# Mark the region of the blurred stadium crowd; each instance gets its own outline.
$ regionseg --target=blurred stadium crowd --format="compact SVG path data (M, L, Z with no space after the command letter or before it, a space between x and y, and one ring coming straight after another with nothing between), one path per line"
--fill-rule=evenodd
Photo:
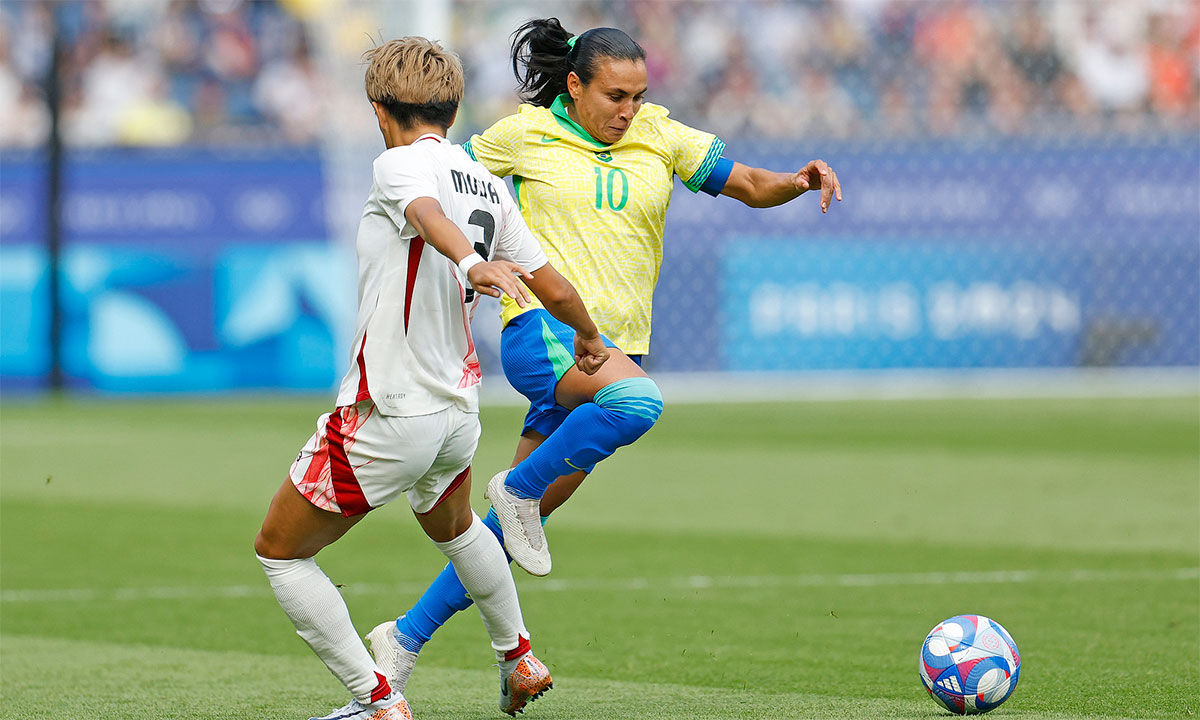
M681 0L600 0L564 3L449 1L450 45L462 54L470 77L459 132L484 126L514 108L513 82L507 56L509 32L528 17L558 15L571 31L607 24L624 28L647 49L651 100L669 106L676 117L727 137L919 137L1194 133L1200 129L1200 3L1189 0L871 0L696 2ZM353 0L3 0L0 11L0 147L33 147L45 142L50 124L44 88L56 33L65 48L62 62L63 134L70 146L130 146L314 144L329 127L330 98L344 98L323 70L315 39L331 31L316 21L312 6L324 2L361 9L372 4ZM382 20L364 25L360 11L356 28L373 35L403 33ZM352 42L367 43L362 32Z
M0 141L5 145L37 145L46 139L49 123L44 91L56 31L64 47L61 73L64 140L76 146L215 144L251 142L272 138L294 143L312 143L321 126L320 77L301 21L276 2L244 2L240 0L39 2L21 0L4 3L0 31Z

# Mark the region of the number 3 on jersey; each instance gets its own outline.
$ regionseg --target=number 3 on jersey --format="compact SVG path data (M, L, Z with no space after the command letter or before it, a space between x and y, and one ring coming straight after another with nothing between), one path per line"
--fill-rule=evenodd
M483 257L485 261L490 260L490 254L494 238L496 221L492 214L484 210L476 209L471 213L467 224L479 227L483 232L483 241L474 243L474 248L479 255ZM475 298L474 288L468 287L465 292L464 302L469 305Z
M595 178L595 206L597 210L603 209L606 197L608 209L620 212L627 204L629 197L629 187L628 180L624 172L618 168L609 168L606 174L604 168L598 166L594 168Z

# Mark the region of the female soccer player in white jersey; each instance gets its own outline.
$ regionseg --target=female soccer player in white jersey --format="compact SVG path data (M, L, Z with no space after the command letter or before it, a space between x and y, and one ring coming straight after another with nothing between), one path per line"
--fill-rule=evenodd
M374 161L372 186L358 230L359 310L350 368L342 382L333 412L325 414L273 498L254 547L279 602L301 636L352 694L350 703L326 716L324 720L397 720L412 718L400 687L391 687L358 637L340 595L312 557L346 532L367 513L404 493L424 530L444 553L478 606L501 668L501 710L513 714L552 685L545 666L532 656L513 581L502 546L469 507L470 467L478 438L478 368L469 324L474 292L511 297L521 307L530 301L517 276L558 319L574 329L572 362L582 374L596 373L609 354L576 291L547 261L503 183L446 138L463 92L462 69L457 57L424 38L408 37L370 50L365 86L388 149Z
M502 358L507 378L531 403L517 448L513 469L494 477L487 490L494 507L484 523L501 537L513 560L535 575L550 571L550 559L540 522L570 497L596 463L647 431L662 410L661 394L638 365L649 348L652 297L661 262L665 217L676 174L690 191L733 197L754 208L784 204L809 190L819 190L822 212L843 195L836 175L823 160L813 160L796 172L784 173L749 167L722 157L724 142L669 118L667 108L643 102L647 81L644 50L623 31L598 27L575 37L555 19L529 21L514 33L512 61L526 104L463 146L496 175L512 176L520 210L553 264L577 287L607 340L618 347L602 371L590 376L570 367L569 331L535 302L527 306L502 298ZM404 687L421 647L448 618L472 603L453 568L448 566L409 612L374 629L369 636L376 658L397 687Z

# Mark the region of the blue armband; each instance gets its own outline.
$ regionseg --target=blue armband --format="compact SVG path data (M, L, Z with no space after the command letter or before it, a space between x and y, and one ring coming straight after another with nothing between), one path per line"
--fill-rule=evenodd
M699 189L713 197L720 195L732 171L734 164L732 160L722 156L718 160L709 175Z

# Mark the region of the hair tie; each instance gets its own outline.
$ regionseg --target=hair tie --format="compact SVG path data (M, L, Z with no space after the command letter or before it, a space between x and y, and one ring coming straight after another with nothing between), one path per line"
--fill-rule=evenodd
M578 36L571 36L566 42L569 48L569 49L573 50L578 39Z

